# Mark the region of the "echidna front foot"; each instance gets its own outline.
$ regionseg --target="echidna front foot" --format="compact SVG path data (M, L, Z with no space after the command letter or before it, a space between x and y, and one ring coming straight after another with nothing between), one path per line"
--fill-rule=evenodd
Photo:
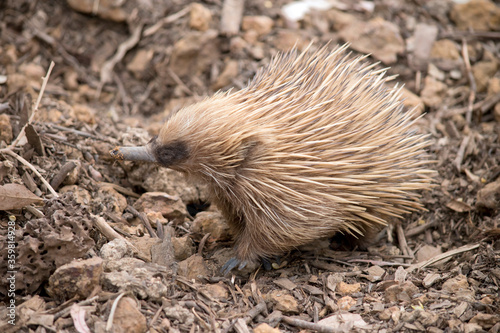
M241 261L241 260L235 257L234 257L230 259L222 266L221 271L224 274L222 275L226 275L232 270L236 267L238 266L238 270L240 270L246 267L248 263L246 260Z

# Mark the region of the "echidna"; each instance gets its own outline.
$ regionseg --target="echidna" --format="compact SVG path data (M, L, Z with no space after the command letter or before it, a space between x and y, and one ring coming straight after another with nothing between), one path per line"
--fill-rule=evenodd
M427 155L423 149L429 144L425 137L412 131L414 111L404 112L398 88L388 89L384 70L376 71L364 61L366 56L354 58L347 54L345 45L330 52L326 46L314 52L307 50L301 53L295 50L278 55L265 67L258 72L248 86L236 92L217 93L213 96L176 112L163 125L158 135L144 147L118 147L110 153L117 159L150 161L181 172L208 185L214 201L229 223L235 238L235 257L223 267L226 272L237 266L241 268L250 262L281 254L296 247L338 232L361 236L370 229L385 226L386 219L423 208L416 190L429 188L432 171L425 168Z

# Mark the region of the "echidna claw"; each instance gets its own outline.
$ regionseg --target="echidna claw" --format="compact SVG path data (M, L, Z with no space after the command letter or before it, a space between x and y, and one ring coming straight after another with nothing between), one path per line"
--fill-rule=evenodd
M238 270L245 268L248 263L246 260L242 261L238 259L235 257L234 257L230 259L222 266L221 271L224 275L226 275L232 270L236 267L238 266Z
M266 258L262 257L261 260L261 262L265 270L268 271L272 270L276 265L277 267L281 266L281 256L276 255L271 258Z

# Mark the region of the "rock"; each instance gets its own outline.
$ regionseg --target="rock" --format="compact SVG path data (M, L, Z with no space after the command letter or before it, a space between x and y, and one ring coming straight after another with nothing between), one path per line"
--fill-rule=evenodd
M493 327L496 323L500 322L500 315L496 314L477 313L479 314L475 315L472 319L470 319L469 323L474 323L479 325L482 329L487 330Z
M274 305L274 310L280 311L284 313L291 314L296 314L300 313L299 305L294 297L290 295L283 291L278 290L274 290L263 297L269 302L272 302Z
M432 47L430 57L436 59L455 60L459 60L461 57L458 49L458 45L454 41L447 39L443 39L435 42Z
M497 103L494 108L494 118L497 123L500 123L500 103Z
M0 114L0 143L3 141L6 145L10 144L13 138L12 125L11 127L10 117L6 114Z
M163 310L166 316L171 320L185 325L190 328L193 324L195 320L195 316L194 315L190 310L185 308L178 304L177 304L173 306L164 306ZM170 330L168 331L172 331L174 330Z
M337 286L336 291L341 294L352 294L360 291L361 289L361 284L359 283L352 284L348 284L344 282L340 282Z
M433 284L441 280L441 275L437 273L428 273L424 278L422 281L424 287L427 288L431 287Z
M242 30L245 31L254 30L257 34L258 38L264 36L271 32L274 24L274 21L270 17L264 16L244 16L242 23Z
M95 3L91 0L66 0L69 6L76 11L88 14L96 14L102 18L117 22L122 22L126 21L128 15L125 8L117 6L114 1L104 1L100 2L96 9Z
M440 319L440 315L439 314L421 310L417 312L417 318L419 319L420 323L426 327L431 326L435 326L439 319Z
M86 105L82 104L77 104L73 106L73 111L71 114L72 117L74 117L80 121L87 124L91 125L96 124L95 111L95 110Z
M274 42L274 45L278 50L286 52L293 48L296 45L299 50L303 48L303 46L307 44L304 39L298 31L290 30L279 30L277 34L276 38Z
M375 265L376 266L372 266L365 270L366 275L362 275L362 277L364 277L370 281L371 282L381 281L383 275L385 274L385 270L379 266Z
M386 21L381 18L376 18L366 22L358 20L353 22L340 31L339 35L343 40L351 43L350 47L355 50L362 53L370 53L376 59L381 61L385 64L391 64L397 62L397 55L405 51L405 44L403 39L400 34L398 26L393 23Z
M278 329L280 328L274 328L270 326L266 323L261 323L253 329L253 332L256 333L278 333L282 332Z
M125 257L131 257L133 254L133 250L130 246L125 240L120 238L117 238L105 244L101 247L100 254L101 257L106 260L118 260Z
M169 293L169 288L163 277L167 272L166 268L156 264L146 263L139 259L127 257L117 260L110 260L105 262L104 271L102 275L101 284L104 289L115 291L121 290L129 292L141 299L149 299L156 302L161 302L163 297L167 297Z
M494 182L489 183L479 190L477 194L477 198L476 207L483 209L490 209L492 210L499 209L500 205L500 178Z
M74 198L77 203L83 205L88 206L91 202L92 198L89 191L79 186L75 185L68 185L59 189L58 192L61 194L72 192Z
M185 205L180 198L176 196L172 196L166 193L160 192L146 192L135 202L134 207L136 209L140 212L160 212L163 216L169 220L173 220L177 222L183 222L185 217L188 214Z
M372 304L372 311L376 313L379 313L383 311L385 307L383 303L377 302L376 302Z
M225 301L229 298L229 293L226 286L221 282L220 282L216 284L207 284L200 288L200 291L204 293L213 299L221 301Z
M429 327L428 329L427 327L427 332L430 333L443 333L444 331L436 327Z
M116 214L120 216L123 212L127 206L127 201L125 197L121 194L116 191L111 185L105 185L100 187L92 201L92 205L99 211L108 211Z
M458 318L462 316L464 314L468 307L468 303L464 301L457 306L453 309L453 314Z
M335 9L331 9L326 12L326 13L329 23L331 24L334 31L340 31L346 27L353 22L357 20L357 19L354 15Z
M224 87L232 84L232 80L238 75L238 62L234 60L229 60L226 64L224 69L220 74L215 81L211 86L212 90L216 91Z
M403 282L405 283L389 286L385 291L385 296L386 302L395 302L397 301L410 302L414 294L415 294L419 291L417 287L410 281Z
M409 63L411 67L415 70L420 70L422 71L426 69L429 62L432 47L437 36L438 30L437 26L423 23L419 23L416 27L413 38L413 48L411 56L409 59Z
M494 2L487 0L473 0L463 3L455 3L450 12L450 17L455 23L460 30L468 30L472 29L478 31L496 31L500 30L500 9Z
M172 240L172 244L174 252L175 259L179 261L185 260L189 257L194 254L194 247L192 239L188 236L184 236L182 237L173 237Z
M477 92L485 92L488 86L489 80L494 76L498 69L498 63L493 61L480 61L472 66L472 71L476 84Z
M191 225L191 231L202 236L208 233L210 233L209 241L219 241L228 240L232 238L229 232L229 228L222 215L218 212L211 212L207 211L205 212L201 212L197 214L195 219Z
M417 262L422 262L432 258L442 253L441 247L439 246L433 247L435 246L427 245L427 244L423 246L417 251L416 256Z
M357 301L351 297L349 296L343 296L345 297L341 297L337 302L337 305L340 310L344 311L348 311L349 309L357 304Z
M442 105L443 100L447 93L448 89L447 85L441 82L436 80L430 76L426 76L424 83L424 87L421 93L422 100L427 106L436 108Z
M35 93L33 89L29 86L29 82L28 78L24 75L19 73L13 73L7 76L7 80L8 94L12 94L17 91L21 90L22 91L27 91L31 93Z
M27 63L24 63L19 66L19 71L25 75L28 78L35 81L41 81L41 78L45 76L45 69L41 66L35 63L31 62Z
M189 280L200 280L199 276L203 277L208 275L208 271L205 265L204 259L200 256L195 254L183 261L179 263L178 268L178 275L186 278Z
M67 0L68 5L75 10L87 14L96 15L101 18L117 22L134 21L140 21L146 23L153 23L162 17L169 7L169 3L162 0L150 0L146 1L134 0L121 1L111 0L100 0L97 6L95 0Z
M133 58L126 66L127 70L133 73L134 77L138 79L144 79L144 75L146 71L150 66L151 61L154 55L154 49L153 48L149 49L139 49L135 54Z
M202 31L205 31L209 29L212 19L212 15L210 10L201 4L199 3L192 3L190 9L190 14L189 25L191 29Z
M260 60L264 58L265 57L265 53L264 46L260 43L251 47L250 47L248 51L251 57L257 60Z
M334 274L330 274L327 276L326 285L329 290L333 292L336 292L338 284L343 281L344 277L345 276L339 273L332 273Z
M442 290L451 293L455 293L460 290L465 290L469 288L469 283L468 285L467 279L465 275L460 274L455 277L451 278L444 282L442 286Z
M46 289L50 296L62 302L77 296L78 299L84 299L88 297L95 287L99 286L99 282L103 268L102 270L103 260L99 257L95 257L87 260L75 260L58 268L49 278L49 285Z
M144 174L139 183L149 192L164 192L174 196L179 196L184 203L199 203L208 201L209 194L206 186L198 184L190 184L184 175L177 171L164 168L155 168L152 172L148 172L145 176L146 177L143 182Z
M477 333L484 332L484 331L481 327L481 326L475 323L465 323L464 326L464 333Z
M68 69L64 73L64 88L68 90L75 91L77 90L79 85L78 80L78 74L76 71Z
M134 246L137 251L142 257L142 258L146 258L154 263L159 263L152 260L152 256L153 248L161 242L160 238L154 237L150 237L148 233L141 236L136 235L137 231L137 227L134 226L132 230L133 230L134 234L130 235L132 236L126 239ZM138 226L142 229L142 224Z
M446 78L446 74L438 68L438 67L431 63L429 63L428 66L427 71L428 75L433 77L434 78L439 81L444 81Z
M415 110L415 114L414 118L419 116L423 113L425 109L425 105L421 98L420 97L409 90L407 88L403 87L401 91L402 94L403 104L406 108L410 109L414 108Z
M113 320L113 332L128 332L141 333L147 331L147 325L145 316L141 313L138 302L132 298L128 297L123 297L118 303Z
M334 314L319 321L318 324L327 327L335 332L360 331L369 330L372 328L362 319L361 315L354 313L340 313L338 314Z
M275 284L290 291L291 291L297 287L297 285L293 282L287 278L280 278L278 279L273 281Z
M169 65L170 69L180 77L197 76L208 70L213 63L219 58L219 49L217 45L217 41L218 31L210 29L204 32L196 31L188 31L185 36L174 44Z
M382 311L379 315L379 319L381 320L388 321L391 319L393 320L394 324L398 324L401 316L401 312L397 306L393 306Z

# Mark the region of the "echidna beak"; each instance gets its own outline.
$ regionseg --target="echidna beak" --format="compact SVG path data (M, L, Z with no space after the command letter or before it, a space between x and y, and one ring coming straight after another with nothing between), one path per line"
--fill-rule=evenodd
M148 145L136 147L116 147L110 151L110 155L117 160L124 161L122 160L132 161L136 161L153 162L153 163L157 162L155 157L152 152L149 143Z

